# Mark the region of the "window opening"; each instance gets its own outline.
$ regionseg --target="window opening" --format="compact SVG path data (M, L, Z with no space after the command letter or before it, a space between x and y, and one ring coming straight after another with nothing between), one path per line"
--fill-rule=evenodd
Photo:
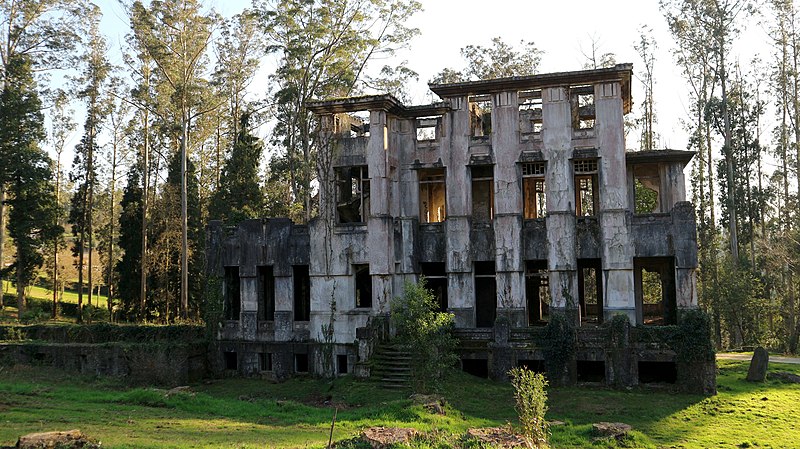
M263 353L259 353L259 357L260 371L264 372L273 371L272 364L272 353L267 353L261 352Z
M634 285L637 313L637 323L648 325L668 325L677 323L677 309L674 264L674 257L650 257L648 258L634 258Z
M602 299L603 295L602 288L602 268L600 259L578 259L578 288L581 319L582 323L602 323L603 309Z
M471 135L475 137L486 136L491 135L492 129L491 115L492 107L491 97L488 95L477 95L469 98L469 107L470 117Z
M492 261L488 262L475 262L474 267L474 272L476 319L476 327L481 328L493 327L496 317L497 301L496 282L495 263Z
M570 88L571 96L571 105L573 129L579 131L590 130L595 127L595 108L594 87L590 85L588 86L578 86Z
M348 360L347 355L343 355L339 354L341 355L337 355L337 373L341 375L347 374L348 372Z
M353 268L355 280L355 308L372 308L372 280L369 271L369 264L360 264L358 265L353 265Z
M263 321L274 321L275 309L275 282L272 266L258 266L258 279L260 290L258 309L258 320Z
M576 364L577 372L577 381L581 382L600 383L605 382L605 361L596 361L578 360Z
M349 129L349 137L353 138L360 137L370 137L370 115L369 111L360 111L352 114L347 114Z
M350 223L364 223L369 213L370 197L370 182L367 166L337 168L337 209L338 221L343 224Z
M426 117L416 119L416 131L417 141L429 141L436 140L437 136L437 130L439 123L439 117Z
M462 370L468 374L478 377L484 378L488 378L488 359L462 359Z
M420 193L419 197L420 205L420 221L423 223L434 223L443 222L446 217L446 181L444 168L440 169L433 169L421 170L418 172Z
M532 260L526 262L525 280L526 282L526 294L528 314L528 326L543 325L548 321L550 304L549 277L546 260Z
M522 164L524 215L524 219L531 219L542 218L546 216L546 208L545 175L546 171L544 162L530 162Z
M309 269L308 265L293 265L293 271L294 321L310 321L310 282Z
M660 197L659 193L661 181L657 164L644 164L633 166L634 182L634 214L647 214L661 212Z
M533 133L535 137L540 135L542 128L542 99L540 90L534 91L525 91L519 92L519 107L520 127L521 133Z
M472 216L475 221L491 221L493 218L493 189L494 185L493 178L493 166L474 166L471 168L472 178Z
M238 370L238 359L237 352L233 351L224 351L223 355L225 367L226 370Z
M575 186L576 200L576 214L578 217L585 216L595 216L598 210L597 181L598 165L596 159L582 159L574 161Z
M645 384L656 383L663 383L674 384L677 380L677 370L675 362L665 362L643 361L638 361L638 373L639 383Z
M237 266L226 266L224 269L224 297L223 314L225 320L234 320L238 321L240 318L241 305L239 267Z
M294 354L295 368L295 373L309 373L309 363L308 354Z
M444 262L424 262L420 264L425 281L427 289L431 291L439 307L439 311L446 312L448 307L447 285L448 281Z
M545 361L541 359L519 359L517 362L517 367L525 368L536 373L546 374L546 370Z

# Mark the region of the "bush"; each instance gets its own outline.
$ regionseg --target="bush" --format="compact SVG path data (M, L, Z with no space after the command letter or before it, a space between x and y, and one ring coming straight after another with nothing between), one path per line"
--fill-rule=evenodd
M458 342L452 332L454 328L454 316L449 313L438 312L438 306L431 292L425 288L424 277L418 284L406 283L404 296L393 300L391 304L391 318L399 339L411 347L413 366L412 376L415 391L423 393L438 389L448 369L452 368L458 360L455 352Z
M518 414L523 436L538 447L547 444L548 434L548 425L545 419L545 415L547 411L547 393L545 389L548 383L543 375L524 368L517 367L509 371L509 375L514 388L515 408Z

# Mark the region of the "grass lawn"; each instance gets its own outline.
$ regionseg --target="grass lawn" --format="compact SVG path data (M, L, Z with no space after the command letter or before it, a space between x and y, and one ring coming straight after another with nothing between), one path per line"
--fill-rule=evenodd
M424 431L436 430L445 434L460 434L471 426L493 426L515 421L511 386L459 374L453 375L443 392L449 403L446 416L432 414L407 399L408 394L381 390L376 384L344 378L331 382L309 379L295 379L278 384L252 379L217 380L191 386L193 394L181 393L166 398L163 391L130 386L117 380L89 378L46 369L17 367L0 370L0 444L12 445L18 436L31 432L78 428L102 442L104 447L192 448L325 447L334 405L339 407L334 440L355 437L362 428L375 425L415 427ZM600 421L621 421L634 426L633 438L625 442L624 447L667 448L796 448L800 439L800 385L769 381L761 385L744 382L748 361L720 361L719 366L719 395L712 397L674 394L651 390L614 391L603 389L550 389L548 419L566 423L552 428L551 442L554 448L615 447L617 443L603 442L592 443L591 424ZM788 371L800 374L800 365L770 364L771 371Z
M28 298L31 298L52 301L53 291L51 289L35 286L29 288ZM77 304L78 300L78 296L77 291L65 290L61 299L61 302ZM107 297L104 295L94 295L92 298L92 306L107 307ZM16 288L9 282L3 279L2 284L2 291L10 295L16 295ZM83 301L84 305L88 303L88 292L84 291Z

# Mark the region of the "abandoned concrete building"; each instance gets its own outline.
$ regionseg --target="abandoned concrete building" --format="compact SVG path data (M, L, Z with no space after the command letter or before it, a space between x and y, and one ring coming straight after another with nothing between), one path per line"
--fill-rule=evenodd
M387 333L391 299L402 296L404 283L424 276L442 308L455 316L463 370L496 378L517 364L544 370L548 352L542 332L555 314L565 314L575 325L575 344L565 375L566 382L598 382L623 387L651 381L694 384L687 389L713 390L714 359L685 363L674 347L645 339L637 330L678 324L684 310L697 308L696 278L697 259L696 226L692 204L686 201L684 170L694 153L671 150L626 153L624 117L631 109L631 63L608 68L429 86L442 102L408 107L388 94L320 101L306 105L317 117L319 216L303 226L284 218L251 219L231 228L218 221L209 223L207 252L210 273L220 279L225 303L223 323L218 333L217 372L283 377L300 372L369 375L371 356ZM608 321L621 313L629 322L623 335L609 341Z

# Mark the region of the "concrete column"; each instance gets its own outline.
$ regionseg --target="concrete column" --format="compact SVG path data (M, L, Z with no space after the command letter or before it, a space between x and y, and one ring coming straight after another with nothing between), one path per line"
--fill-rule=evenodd
M468 171L469 154L470 122L467 97L455 97L450 99L452 110L443 118L444 136L441 140L441 151L443 164L446 168L446 193L447 217L445 224L446 269L448 273L448 293L450 310L456 315L456 327L474 327L474 280L472 276L472 263L470 238L471 220L471 178Z
M597 141L599 161L598 166L599 222L601 233L601 251L603 275L603 308L605 319L620 313L626 314L634 325L636 321L633 270L633 260L634 248L632 243L628 210L629 209L624 137L623 109L620 84L616 82L595 84L595 108L596 112L595 133Z
M389 128L396 125L389 120L385 111L373 110L370 114L370 135L366 157L370 180L370 209L367 221L367 241L369 257L369 268L373 286L373 313L381 313L388 312L388 305L393 296L391 277L394 270L394 237L393 218L391 214L394 183L392 179L391 160L397 156L392 156L397 150L389 144L396 143L395 132Z
M498 316L507 315L512 327L520 327L526 325L525 311L521 237L522 221L522 198L518 163L521 149L519 142L519 115L517 91L497 93L493 95L492 120L492 144L495 161L494 173L495 211L494 219L495 251Z
M290 341L293 333L293 290L294 288L292 276L274 276L275 294L275 306L274 337L275 341Z
M543 155L547 162L546 184L547 200L547 216L548 262L551 305L555 312L564 312L567 307L577 310L578 306L577 285L575 195L571 154L572 127L570 105L566 89L562 87L542 89L543 105L543 128L542 132L543 144Z
M241 304L240 327L242 338L246 341L252 341L256 340L257 330L258 294L258 277L250 276L245 277L240 275L240 292Z

